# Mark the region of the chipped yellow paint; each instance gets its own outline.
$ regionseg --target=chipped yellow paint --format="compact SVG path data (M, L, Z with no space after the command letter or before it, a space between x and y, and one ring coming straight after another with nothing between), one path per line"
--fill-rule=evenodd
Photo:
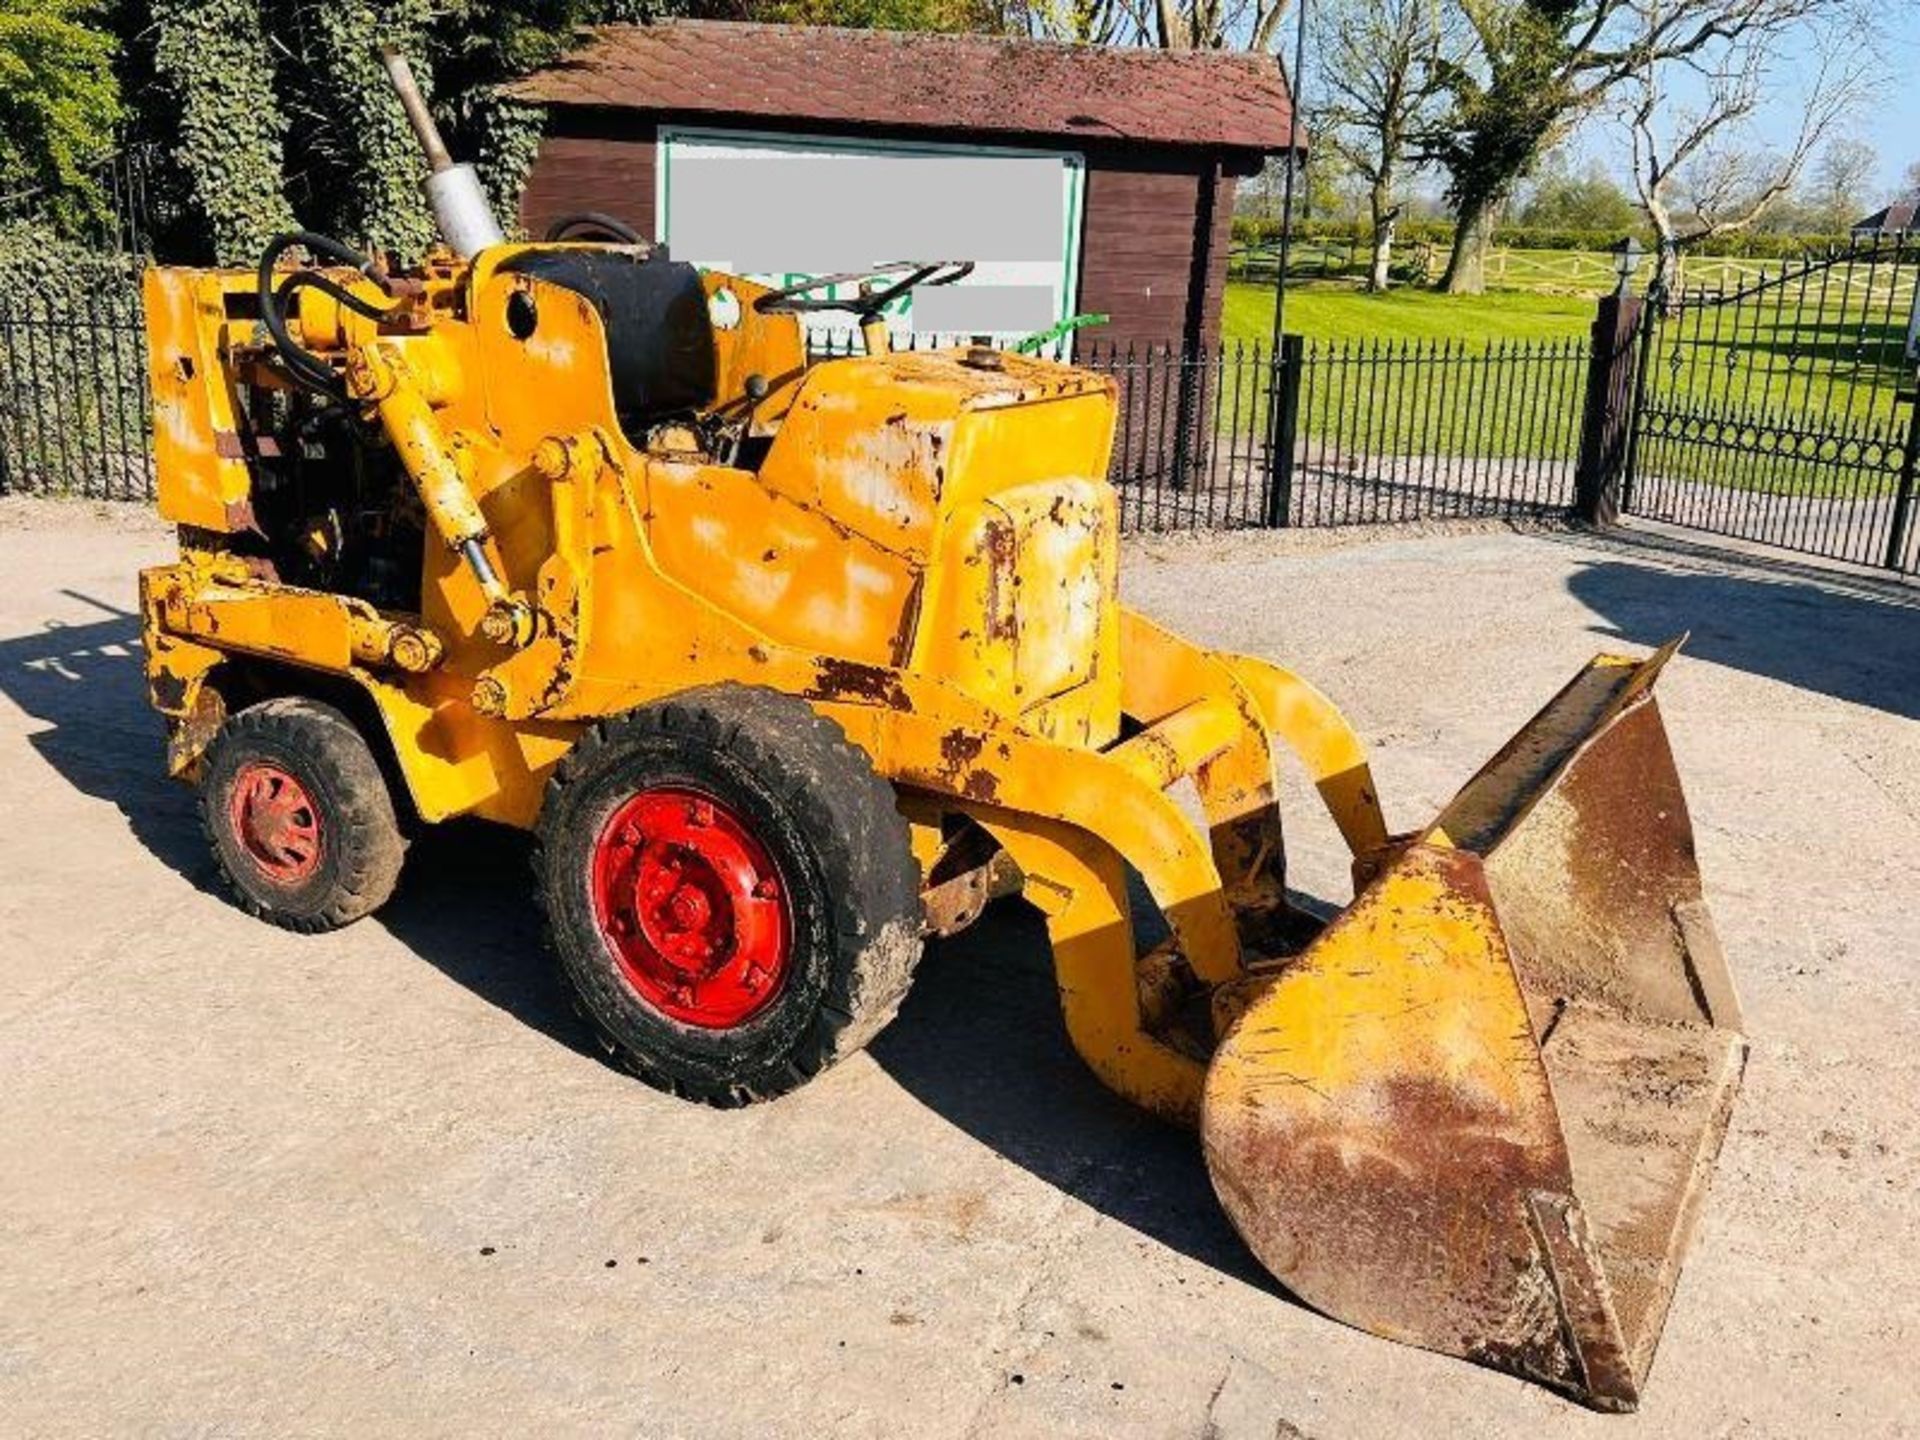
M155 266L143 278L143 302L149 336L148 372L153 408L158 509L163 519L219 532L245 528L235 508L246 502L252 481L244 461L218 454L218 435L235 431L235 387L227 364L224 298L229 288L203 272Z
M880 665L898 664L918 572L900 557L834 523L828 515L767 490L748 472L719 466L651 463L646 469L654 509L648 531L654 556L663 573L771 639L800 648Z
M1436 858L1417 848L1400 858L1233 1027L1232 1063L1217 1067L1208 1102L1224 1109L1280 1103L1276 1089L1303 1108L1330 1105L1388 1114L1378 1097L1404 1073L1463 1092L1469 1104L1495 1112L1544 1103L1545 1080L1521 995L1489 903L1467 892Z

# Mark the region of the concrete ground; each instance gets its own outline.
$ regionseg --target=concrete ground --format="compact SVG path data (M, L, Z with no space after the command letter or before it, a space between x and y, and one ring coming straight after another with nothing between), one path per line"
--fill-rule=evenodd
M1662 688L1717 919L1743 988L1754 1048L1746 1086L1641 1414L1602 1418L1506 1377L1367 1337L1293 1305L1257 1270L1216 1208L1193 1139L1139 1118L1084 1074L1062 1038L1037 928L1016 911L929 955L903 1015L867 1053L781 1103L721 1115L641 1089L598 1061L538 951L519 843L482 829L449 829L416 846L401 895L376 921L305 939L248 921L216 897L188 793L160 779L159 729L142 704L132 572L168 549L151 523L13 503L0 512L0 1428L17 1435L415 1434L1304 1436L1879 1436L1915 1433L1912 1371L1920 1333L1920 1002L1913 971L1920 948L1920 592L1756 562L1718 563L1644 537L1454 535L1351 546L1261 538L1136 544L1126 583L1133 600L1209 642L1285 659L1346 704L1371 743L1393 823L1416 824L1597 646L1639 648L1693 629ZM1344 899L1332 831L1298 802L1296 878L1308 891Z

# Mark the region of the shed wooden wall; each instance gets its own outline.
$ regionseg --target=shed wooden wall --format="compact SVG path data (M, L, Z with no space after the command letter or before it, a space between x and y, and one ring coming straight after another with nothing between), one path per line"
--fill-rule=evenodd
M539 237L558 215L596 209L625 221L646 236L653 234L655 221L655 124L611 110L576 118L565 112L555 116L543 138L521 198L520 218L527 235Z
M1109 324L1086 334L1101 345L1148 347L1194 339L1209 345L1217 338L1231 232L1234 171L1216 177L1217 156L1187 152L1131 153L1089 152L1079 311L1110 314ZM1203 186L1217 183L1209 218L1204 213ZM1190 317L1199 321L1197 338L1188 335ZM1189 317L1199 288L1197 315Z
M1243 154L1101 145L1048 136L1020 137L935 134L938 140L1076 150L1086 156L1087 172L1078 311L1108 313L1109 324L1084 336L1101 347L1214 344L1218 337L1236 176L1252 172L1258 158ZM582 210L605 210L650 235L654 227L655 121L618 111L555 111L521 199L521 221L528 234L540 235L559 214ZM739 128L776 128L768 120L737 121ZM1214 186L1211 207L1205 203L1205 188ZM805 127L779 126L793 134Z

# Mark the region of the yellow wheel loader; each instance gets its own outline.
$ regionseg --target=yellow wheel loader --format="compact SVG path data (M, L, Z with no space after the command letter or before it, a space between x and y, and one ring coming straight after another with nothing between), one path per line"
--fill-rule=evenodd
M154 268L145 279L160 511L178 526L180 557L141 576L148 675L174 774L197 783L215 857L242 907L298 931L348 924L389 897L413 827L472 815L537 834L537 888L561 968L610 1055L658 1088L723 1106L780 1095L859 1047L893 1016L923 944L1017 893L1045 914L1070 1041L1105 1084L1143 1108L1198 1129L1218 1196L1259 1259L1303 1302L1368 1331L1509 1370L1609 1410L1637 1403L1746 1053L1733 987L1703 903L1686 808L1652 691L1667 656L1594 659L1423 830L1389 830L1357 735L1323 695L1279 665L1196 646L1119 603L1115 498L1107 479L1117 396L1103 376L988 348L890 354L880 306L965 268L929 262L778 291L676 262L602 216L581 217L545 243L505 243L468 169L448 160L397 56L388 62L432 163L427 187L448 244L401 274L320 235L279 236L253 272ZM1354 901L1324 926L1288 901L1276 751L1296 755L1353 853ZM810 364L798 314L834 305L861 319L866 354ZM1141 954L1129 910L1127 869L1143 879L1170 938ZM1170 792L1190 784L1205 816L1197 827Z

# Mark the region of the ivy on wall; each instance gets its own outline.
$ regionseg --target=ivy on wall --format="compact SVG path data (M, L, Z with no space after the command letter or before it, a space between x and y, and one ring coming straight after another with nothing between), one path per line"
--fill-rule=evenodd
M122 72L138 139L153 140L168 155L185 222L167 241L170 259L250 264L272 233L300 224L409 262L432 243L435 231L419 185L425 173L422 157L376 55L380 42L397 44L407 56L456 157L473 162L503 223L511 230L521 190L539 146L544 113L501 92L501 83L561 57L588 23L647 19L671 9L701 9L701 0L220 0L121 0L115 26L122 39Z
M544 108L497 93L481 92L470 99L459 130L470 142L469 150L493 209L510 233L516 229L520 198L540 146L545 121Z
M36 305L55 315L85 305L103 292L123 290L137 275L129 259L63 237L48 224L27 220L0 220L0 314L20 314L25 306Z
M424 94L433 94L433 72L425 36L434 12L427 0L336 0L298 5L292 33L298 65L285 65L282 89L289 107L311 119L295 128L310 169L307 190L317 226L367 248L412 261L433 243L436 231L419 185L426 172L422 154L378 58L378 46L391 43L406 55Z
M272 233L292 227L293 217L283 186L287 122L274 86L274 68L263 25L262 7L254 0L152 0L153 67L157 80L177 102L170 115L178 164L213 255L225 263L243 263L257 256Z

